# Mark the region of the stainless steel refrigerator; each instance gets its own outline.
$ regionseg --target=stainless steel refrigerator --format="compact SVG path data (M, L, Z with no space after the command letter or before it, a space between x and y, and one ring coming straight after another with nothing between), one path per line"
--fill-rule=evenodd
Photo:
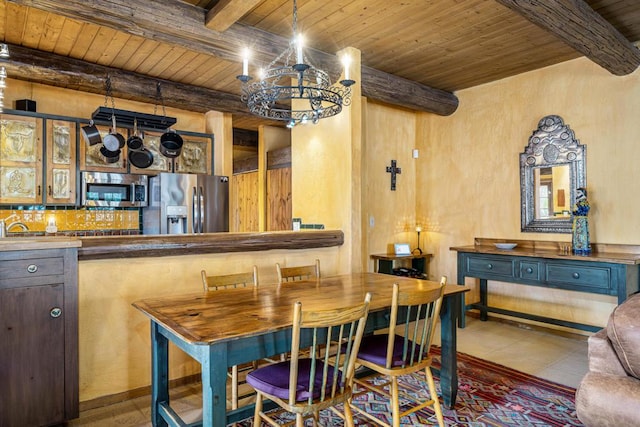
M221 232L229 231L229 179L225 176L218 176L195 174L160 173L156 176L151 176L149 180L149 206L143 209L143 234L179 234Z

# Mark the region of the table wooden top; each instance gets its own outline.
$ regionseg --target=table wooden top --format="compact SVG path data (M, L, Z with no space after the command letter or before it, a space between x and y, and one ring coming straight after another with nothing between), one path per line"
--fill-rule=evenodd
M431 288L439 286L438 282L374 273L355 273L304 281L292 282L281 285L261 285L257 288L243 288L184 294L175 296L144 299L133 303L135 307L156 322L175 333L188 343L204 345L282 330L292 327L292 316L294 302L301 301L304 307L315 309L355 305L364 301L365 293L372 292L370 311L380 310L390 306L392 285L399 282L402 287ZM469 287L456 285L446 285L445 295L453 295L469 291Z
M431 253L412 254L404 255L397 255L393 253L387 253L385 254L370 254L370 258L378 260L389 260L412 259L427 259L433 256Z

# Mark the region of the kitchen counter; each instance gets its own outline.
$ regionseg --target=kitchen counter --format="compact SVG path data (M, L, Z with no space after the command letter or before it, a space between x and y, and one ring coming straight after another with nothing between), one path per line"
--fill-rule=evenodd
M9 237L0 239L0 252L11 251L35 250L50 249L56 249L76 247L80 247L82 243L80 239L75 237L61 237L54 236L50 237L19 237L13 238Z
M310 230L306 231L282 231L250 233L217 233L174 235L107 236L80 237L82 245L78 252L79 260L149 257L154 257L216 253L263 251L275 249L307 249L340 246L344 243L344 233L339 230Z

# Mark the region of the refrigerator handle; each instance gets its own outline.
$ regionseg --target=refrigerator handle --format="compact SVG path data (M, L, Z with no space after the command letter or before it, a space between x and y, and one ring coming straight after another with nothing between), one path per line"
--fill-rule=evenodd
M205 197L202 185L200 188L199 186L200 197L200 201L199 199L200 205L200 233L204 233L205 213Z
M198 225L200 221L199 216L198 200L196 191L196 187L193 187L192 199L191 226L191 233L196 233L197 231Z

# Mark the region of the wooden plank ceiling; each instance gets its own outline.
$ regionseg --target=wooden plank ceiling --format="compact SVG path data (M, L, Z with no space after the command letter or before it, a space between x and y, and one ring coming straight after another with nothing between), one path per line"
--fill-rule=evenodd
M10 77L102 93L105 73L113 73L114 95L153 102L158 79L164 83L166 104L187 109L191 99L194 111L218 109L234 113L234 127L252 129L263 122L244 113L239 102L240 46L248 44L258 47L257 61L264 62L278 54L291 36L292 0L237 1L213 0L0 0L0 38L12 47L8 69ZM532 6L529 12L513 0L298 0L298 27L311 47L330 55L310 54L337 76L337 69L330 56L345 47L352 46L362 51L362 64L369 70L363 78L363 93L376 101L395 103L393 93L379 93L378 81L389 81L391 88L398 87L398 98L416 96L417 108L448 115L457 107L456 91L576 58L588 52L622 51L619 61L632 70L637 66L635 48L623 44L640 41L640 0L557 0L558 7ZM205 25L221 8L226 12L210 25L232 25L220 33ZM583 28L602 28L603 36L587 34L572 24L582 21ZM234 25L233 20L242 6L249 9ZM600 60L618 67L617 58ZM443 102L442 111L429 110L433 106ZM616 38L622 47L609 48ZM429 98L421 108L420 98Z

